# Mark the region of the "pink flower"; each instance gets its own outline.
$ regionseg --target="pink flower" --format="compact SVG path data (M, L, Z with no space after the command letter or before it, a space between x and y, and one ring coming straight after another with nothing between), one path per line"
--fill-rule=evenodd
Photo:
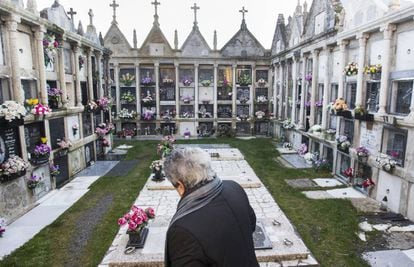
M153 208L149 207L150 208L146 208L145 211L146 215L151 219L155 217L155 212Z
M118 221L118 225L125 225L127 222L127 218L126 220L123 216L122 218L119 218Z
M135 222L131 221L130 222L129 220L128 225L129 230L134 231L136 230L138 226Z

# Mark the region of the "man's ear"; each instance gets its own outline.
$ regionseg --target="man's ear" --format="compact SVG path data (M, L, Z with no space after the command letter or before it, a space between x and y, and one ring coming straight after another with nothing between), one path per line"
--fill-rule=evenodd
M185 192L185 188L184 184L180 181L179 180L176 184L176 189L178 192L181 198L183 196Z

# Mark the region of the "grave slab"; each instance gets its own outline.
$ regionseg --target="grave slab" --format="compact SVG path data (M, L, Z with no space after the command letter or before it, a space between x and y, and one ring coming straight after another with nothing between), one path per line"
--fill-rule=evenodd
M297 151L293 150L294 149L290 149L279 147L275 149L280 153L278 154L297 154Z
M312 199L331 199L333 198L331 194L330 194L325 191L321 190L316 190L318 191L306 191L302 192L307 198Z
M134 147L129 145L123 144L118 146L114 149L127 150L129 149L132 148Z
M342 198L346 199L353 198L367 198L367 196L354 189L354 188L349 187L347 188L337 189L327 190L326 192L330 194L334 198Z
M316 187L316 185L311 179L305 178L303 179L285 179L285 182L290 186L294 188L309 188Z
M344 184L337 180L338 179L330 178L317 178L312 180L320 187L327 187L325 188L332 187L343 186Z
M407 267L414 266L414 261L413 261L404 253L400 250L389 250L385 251L381 251L369 252L363 254L363 258L368 262L371 267L382 267L386 266L403 267Z
M411 250L406 250L402 252L413 261L414 261L414 249L409 249Z
M282 157L282 158L295 168L312 168L312 165L307 163L306 162L302 157L297 154L285 154L280 156Z
M128 174L131 170L137 166L138 162L137 160L123 160L125 161L121 161L109 171L106 175L107 176L124 176Z

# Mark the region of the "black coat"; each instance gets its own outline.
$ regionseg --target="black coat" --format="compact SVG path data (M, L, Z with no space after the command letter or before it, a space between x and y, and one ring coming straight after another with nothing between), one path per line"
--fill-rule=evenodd
M254 231L256 223L256 217L254 212L250 205L246 194L241 186L235 182L231 181L223 181L223 188L221 193L207 205L196 211L176 221L169 229L167 233L167 237L168 255L166 255L167 266L175 267L182 266L209 266L246 267L259 266L255 254L252 234Z

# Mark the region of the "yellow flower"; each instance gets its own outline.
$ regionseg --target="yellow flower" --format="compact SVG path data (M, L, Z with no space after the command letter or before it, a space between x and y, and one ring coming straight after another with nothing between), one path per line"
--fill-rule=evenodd
M42 143L45 144L46 144L47 140L47 138L46 137L42 137L40 138Z
M38 99L32 99L32 103L34 103L31 105L36 105L40 102L39 101Z

